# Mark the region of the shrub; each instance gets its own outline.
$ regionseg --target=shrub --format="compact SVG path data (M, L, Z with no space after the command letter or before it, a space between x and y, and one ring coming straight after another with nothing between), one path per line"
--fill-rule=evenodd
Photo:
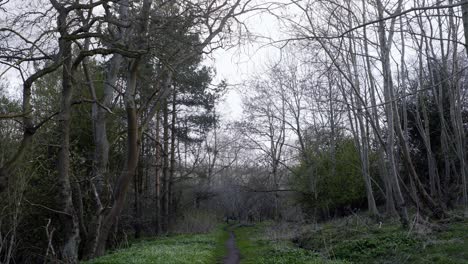
M320 149L317 151L310 151L309 160L303 160L293 173L292 184L296 189L300 190L299 194L297 198L299 202L304 208L306 212L311 213L316 211L321 212L325 212L325 216L330 212L339 211L342 215L346 209L351 209L357 207L361 207L366 204L365 188L360 168L360 159L358 151L352 139L344 138L336 143L335 161L333 161L329 149Z

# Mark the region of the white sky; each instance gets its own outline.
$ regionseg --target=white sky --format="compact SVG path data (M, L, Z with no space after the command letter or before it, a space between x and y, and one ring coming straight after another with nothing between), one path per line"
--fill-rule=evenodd
M280 31L280 25L275 17L265 13L257 14L247 17L244 20L251 34L258 37L250 42L228 49L217 49L212 56L212 64L215 68L217 73L215 82L225 79L229 85L229 91L217 107L226 123L240 118L242 113L242 108L241 95L239 90L247 80L254 78L254 76L265 71L267 65L273 61L277 61L280 57L280 49L266 44L272 39L278 39L282 35Z
M266 65L279 58L280 51L276 48L266 45L269 41L268 39L278 39L280 35L280 27L277 19L271 15L256 12L255 14L248 14L241 18L252 35L260 37L229 49L218 49L206 59L205 63L214 67L217 73L214 82L217 83L225 79L229 85L229 91L219 104L217 108L223 119L227 122L241 118L242 108L241 98L239 90L244 82L252 78L266 69ZM19 82L16 70L10 69L7 74L3 74L2 83L9 83L8 88L9 96L20 97L20 91L16 91L19 86ZM0 73L3 73L4 67L0 67ZM258 2L263 2L263 0L259 0Z

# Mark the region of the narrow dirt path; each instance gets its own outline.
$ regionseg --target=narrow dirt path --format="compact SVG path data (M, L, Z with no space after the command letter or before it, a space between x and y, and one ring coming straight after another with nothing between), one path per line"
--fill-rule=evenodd
M226 242L227 254L224 259L224 264L239 264L240 262L240 253L236 245L234 232L230 231L230 236L228 240Z

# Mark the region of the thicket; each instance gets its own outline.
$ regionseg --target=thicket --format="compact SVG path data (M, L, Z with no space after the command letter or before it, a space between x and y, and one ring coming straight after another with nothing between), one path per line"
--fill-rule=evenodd
M298 190L297 198L298 202L302 204L311 217L318 217L325 219L335 216L337 217L355 212L359 209L365 209L366 198L365 194L364 183L361 175L359 154L354 142L351 138L344 137L337 140L335 144L336 149L333 153L329 144L316 146L310 148L306 160L301 160L300 164L294 170L291 177L291 185Z

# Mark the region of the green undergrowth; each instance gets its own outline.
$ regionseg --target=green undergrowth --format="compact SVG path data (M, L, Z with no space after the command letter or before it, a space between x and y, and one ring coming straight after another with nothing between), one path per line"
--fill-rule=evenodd
M307 231L294 240L297 246L311 250L328 259L345 260L354 263L438 263L442 264L459 263L468 263L468 220L442 225L440 230L422 234L402 229L397 222L369 225L357 225L327 224L313 230Z
M208 264L219 263L226 253L224 243L229 234L219 227L216 231L208 234L198 234L178 235L152 239L148 239L140 240L134 243L128 248L119 250L93 260L83 263L92 264L140 264L153 263L176 264L193 263Z
M265 236L264 231L272 223L264 223L250 226L239 226L234 229L237 245L240 251L241 257L241 264L273 264L280 263L289 264L330 263L330 264L347 263L344 261L331 261L323 258L313 251L302 249L295 246L291 241L280 239L272 239L267 236Z
M208 234L179 235L138 241L134 242L131 247L113 252L100 258L87 262L89 264L160 263L168 264L199 263L213 264L222 262L226 252L225 244L231 230L235 233L237 246L241 255L241 264L303 264L374 263L434 263L443 264L468 263L468 220L440 225L439 231L417 233L415 228L409 231L401 228L397 221L388 221L378 224L369 220L355 219L340 220L317 225L302 225L294 223L261 223L253 225L243 225L223 226Z

